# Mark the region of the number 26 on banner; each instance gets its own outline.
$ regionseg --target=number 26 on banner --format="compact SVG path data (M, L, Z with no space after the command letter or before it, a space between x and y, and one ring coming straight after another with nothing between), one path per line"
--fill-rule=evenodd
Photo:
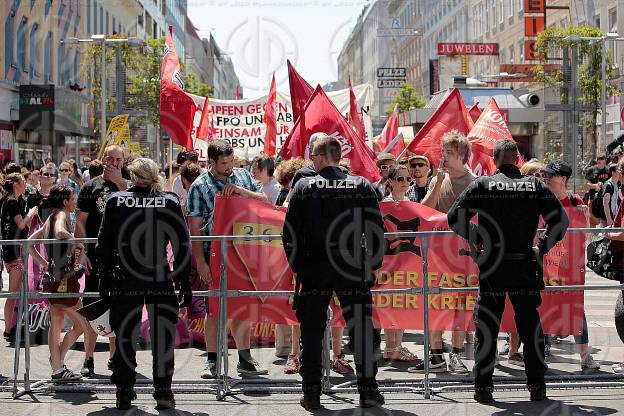
M233 228L233 235L246 235L250 236L265 235L280 235L282 232L282 227L279 227L267 224L251 223L234 223ZM254 240L251 239L247 240L239 240L234 242L234 244L249 245L262 245L278 247L282 247L282 243L281 239L273 240L266 239L264 240Z

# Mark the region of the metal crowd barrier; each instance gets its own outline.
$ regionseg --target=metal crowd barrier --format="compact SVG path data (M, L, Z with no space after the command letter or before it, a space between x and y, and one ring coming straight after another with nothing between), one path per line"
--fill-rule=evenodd
M218 241L221 246L221 262L220 285L219 290L193 291L194 296L219 297L219 308L217 342L217 376L212 380L174 380L172 390L178 393L197 393L214 392L218 401L229 395L254 392L273 393L292 393L301 391L300 381L289 379L252 379L230 380L228 376L227 307L228 298L250 296L290 296L294 291L252 291L227 289L227 241L280 240L282 235L239 235L235 236L219 236L191 237L191 241ZM19 298L16 330L13 387L9 390L15 400L23 395L45 391L72 392L115 391L115 387L106 380L96 379L73 383L57 384L47 380L31 381L30 376L30 336L24 338L24 371L23 388L18 386L18 375L20 368L20 359L22 326L27 331L29 327L29 313L25 313L29 299L39 298L86 297L99 297L99 293L54 293L32 292L28 291L28 246L37 244L80 243L96 243L97 238L82 238L59 241L47 239L17 240L0 240L1 246L22 245L22 257L24 265L20 292L0 292L0 298ZM425 399L430 399L432 395L455 391L469 391L473 389L471 376L458 379L429 379L429 302L424 302L424 380L406 378L379 380L380 390L387 392L410 392L423 394ZM547 388L611 388L624 387L624 375L597 374L593 375L568 375L546 376ZM327 324L323 346L323 392L328 393L356 391L356 379L333 386L329 377L330 369L330 326ZM423 278L423 286L400 289L373 290L372 293L427 295L449 292L477 292L478 288L467 287L463 288L429 287L427 278ZM430 237L442 235L456 235L451 231L433 231L429 232L405 232L385 233L385 238L416 237L421 239L423 277L428 276L428 245ZM567 285L546 287L544 291L624 290L624 284L612 285ZM524 389L526 378L513 376L494 376L495 390L513 390ZM624 228L575 228L567 231L571 233L584 233L623 232ZM150 379L138 379L136 388L137 392L151 392ZM0 386L0 391L7 391L6 387Z

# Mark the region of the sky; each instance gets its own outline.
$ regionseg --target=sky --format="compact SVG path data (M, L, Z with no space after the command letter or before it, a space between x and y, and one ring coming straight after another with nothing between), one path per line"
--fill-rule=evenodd
M201 37L209 37L211 32L220 48L231 57L246 99L267 95L273 71L276 77L277 89L287 93L288 85L286 59L290 59L297 70L312 86L337 81L337 58L344 43L368 0L264 0L248 1L226 0L188 0L188 15Z

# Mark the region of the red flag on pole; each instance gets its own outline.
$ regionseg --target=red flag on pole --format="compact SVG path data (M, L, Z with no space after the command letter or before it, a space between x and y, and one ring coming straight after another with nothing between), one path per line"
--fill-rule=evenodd
M266 127L264 142L264 151L265 155L272 156L275 154L276 148L276 120L274 104L276 99L276 92L275 77L273 73L268 99L264 106L264 120Z
M196 135L197 139L208 140L212 140L214 137L214 122L209 98L208 95L205 99L202 111L202 115L198 126Z
M172 39L172 26L169 26L166 35L166 42L161 70L160 99L160 120L161 126L167 133L173 142L190 150L194 148L191 135L196 107L193 100L188 94L184 92L184 86L180 72L180 66Z
M385 153L389 153L393 155L398 158L402 154L405 149L405 144L404 139L402 133L399 133L381 152Z
M236 100L240 100L241 99L240 94L239 85L236 86L235 94L235 98Z
M341 143L342 151L342 157L350 160L351 171L355 174L363 176L372 181L379 180L379 174L375 162L375 156L371 149L358 137L338 110L319 85L316 89L301 113L300 119L296 122L294 127L280 151L281 157L286 160L295 157L309 158L308 146L309 138L308 132L323 132L335 138Z
M382 131L378 139L374 145L375 151L381 152L397 137L398 133L398 105L395 106L392 113Z
M453 88L438 108L426 122L418 132L413 140L408 147L407 150L413 153L427 156L430 161L434 166L438 166L441 156L441 150L440 143L443 135L450 130L457 130L467 136L472 127L473 123L458 89Z
M293 121L295 122L299 119L300 112L305 106L315 89L303 78L299 74L289 60L287 60L290 93L293 113Z
M349 123L356 132L362 141L366 142L366 135L364 123L362 116L358 110L358 106L357 102L351 83L349 75L348 83L350 92L349 122Z
M472 121L476 123L476 122L483 111L478 108L478 103L476 103L468 109L468 111L471 117Z

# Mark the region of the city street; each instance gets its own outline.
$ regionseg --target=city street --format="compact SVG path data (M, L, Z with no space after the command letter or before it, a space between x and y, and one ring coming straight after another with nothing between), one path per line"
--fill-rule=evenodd
M603 415L624 413L624 398L620 388L601 388L549 389L549 400L537 403L528 401L528 392L524 390L496 391L494 405L481 405L473 401L471 391L437 394L427 401L420 393L386 393L386 405L381 409L357 409L357 394L340 394L321 396L324 408L318 415L358 415L363 414L404 416L408 414L425 415ZM177 410L167 414L228 415L257 415L271 414L277 416L307 414L298 404L300 393L258 393L238 394L217 402L213 393L176 394ZM2 414L23 415L96 415L121 414L115 409L114 386L104 383L104 392L77 393L44 391L15 400L5 388L0 394ZM600 377L614 377L610 380L596 380L605 383L619 377L611 372L611 365L624 360L624 346L618 337L613 323L613 309L618 292L586 292L586 308L592 354L602 365L600 372L584 374ZM572 336L557 344L553 344L548 376L581 375L578 355L575 351ZM193 380L194 387L208 384L198 378L205 361L205 351L194 348L176 350L176 369L174 380ZM274 357L272 348L255 349L253 354L269 372L265 379L299 379L298 375L284 375L281 370L285 360ZM47 346L34 346L31 351L31 380L49 379L48 351ZM137 406L124 414L130 415L157 414L152 397L143 387L136 402ZM422 375L410 374L405 371L409 365L384 365L380 370L378 380L398 378L422 379ZM100 338L95 357L97 378L102 379L107 383L110 373L106 368L107 355L104 339ZM10 378L13 371L13 351L3 340L0 352L0 375ZM137 353L139 380L144 379L151 373L151 355L149 349ZM506 357L502 356L494 376L523 376L522 368L506 363ZM66 363L72 370L79 370L83 359L81 338L74 349L70 351ZM405 345L422 356L422 334L407 333ZM609 281L588 273L587 284L609 284ZM461 376L431 374L432 381L441 378L455 381L465 379ZM230 352L230 375L236 366L236 353ZM345 382L343 376L332 372L332 384ZM85 381L76 385L84 388L89 382ZM12 386L6 378L3 387ZM474 361L465 360L470 369ZM471 346L467 345L467 352L470 357Z

